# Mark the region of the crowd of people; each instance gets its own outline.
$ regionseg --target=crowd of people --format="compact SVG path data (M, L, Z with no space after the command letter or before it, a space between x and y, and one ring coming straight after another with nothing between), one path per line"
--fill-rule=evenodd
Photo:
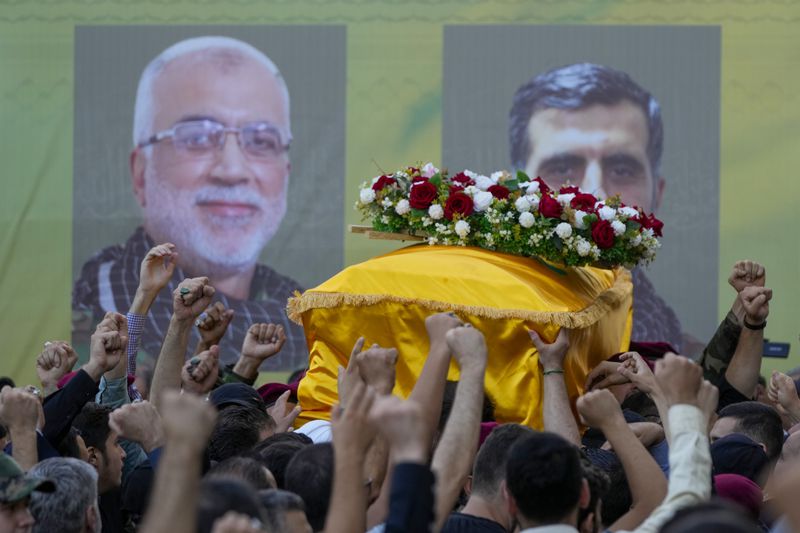
M393 395L398 350L355 339L347 368L342 367L331 420L298 424L297 373L289 382L254 387L262 363L280 351L287 336L280 325L250 324L237 362L226 367L219 362L219 340L234 317L215 297L207 278L184 279L172 293L173 312L152 377L136 371L138 347L150 305L174 275L176 247L166 243L152 248L141 263L138 288L128 315L109 312L92 333L89 360L75 371L78 357L67 341L49 341L35 362L41 384L18 387L7 377L0 384L0 445L0 532L115 532L180 533L442 531L446 533L524 531L748 532L800 530L800 507L792 502L800 490L800 399L793 375L777 373L761 378L763 336L772 295L763 266L747 260L735 264L729 280L735 294L731 310L697 362L673 353L668 345L632 343L633 351L611 355L588 374L584 394L571 404L563 372L572 333L564 328L551 343L530 330L541 370L544 429L495 421L484 388L488 342L480 331L451 312L427 317L429 356L407 400ZM186 358L190 333L196 327L202 339L192 357ZM446 381L451 359L460 370L458 383Z

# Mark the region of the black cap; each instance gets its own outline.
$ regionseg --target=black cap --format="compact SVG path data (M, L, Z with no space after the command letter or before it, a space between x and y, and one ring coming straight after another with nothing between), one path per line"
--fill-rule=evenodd
M255 407L264 410L266 409L266 405L256 390L250 386L243 383L228 383L219 387L212 391L209 397L209 401L220 410L227 406L233 405L237 405L245 407Z

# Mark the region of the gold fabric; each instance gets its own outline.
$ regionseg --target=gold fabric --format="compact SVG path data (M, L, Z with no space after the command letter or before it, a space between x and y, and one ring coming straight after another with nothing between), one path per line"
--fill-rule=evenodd
M552 341L562 326L572 329L565 373L569 396L574 400L581 392L589 369L612 354L628 348L632 315L632 288L629 272L623 269L561 268L528 258L466 247L415 245L352 266L288 303L290 317L304 326L310 353L308 374L301 382L298 393L302 411L300 422L329 417L330 408L337 402L337 367L346 365L353 345L359 336L365 336L367 345L395 346L399 351L395 394L408 397L423 366L429 347L424 321L430 313L454 311L485 334L489 353L485 389L494 406L498 422L519 422L541 429L541 373L536 352L526 330L535 328L546 341ZM448 379L458 380L458 366L452 361Z

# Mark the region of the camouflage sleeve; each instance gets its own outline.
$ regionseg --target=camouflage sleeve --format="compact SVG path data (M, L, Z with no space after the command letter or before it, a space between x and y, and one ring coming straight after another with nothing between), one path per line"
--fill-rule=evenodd
M727 369L736 349L741 331L741 327L734 313L730 310L719 326L711 339L704 349L701 358L701 362L704 372L704 377L712 383L717 384Z

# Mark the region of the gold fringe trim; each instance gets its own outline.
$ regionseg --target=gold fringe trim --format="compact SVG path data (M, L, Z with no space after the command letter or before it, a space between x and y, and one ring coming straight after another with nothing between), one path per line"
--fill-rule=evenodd
M470 306L418 298L412 298L381 294L364 294L330 293L308 291L303 294L295 291L295 296L288 300L287 308L288 316L294 322L302 326L302 315L308 311L319 308L334 308L343 306L364 307L387 302L405 305L416 305L434 312L457 312L472 316L491 319L519 319L541 324L551 324L570 329L582 329L594 324L615 307L630 293L632 287L630 273L619 268L614 284L603 292L588 306L580 311L568 312L549 312L520 309L499 309L482 306Z

